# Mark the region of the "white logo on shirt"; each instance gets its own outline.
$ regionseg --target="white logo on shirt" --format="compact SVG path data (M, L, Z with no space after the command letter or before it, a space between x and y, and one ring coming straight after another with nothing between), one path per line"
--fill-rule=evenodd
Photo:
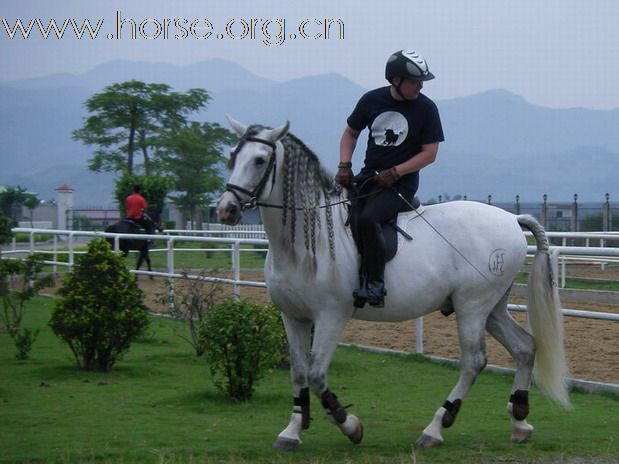
M405 140L408 133L408 124L406 118L400 113L391 111L387 111L376 117L371 126L371 135L376 146L398 146Z

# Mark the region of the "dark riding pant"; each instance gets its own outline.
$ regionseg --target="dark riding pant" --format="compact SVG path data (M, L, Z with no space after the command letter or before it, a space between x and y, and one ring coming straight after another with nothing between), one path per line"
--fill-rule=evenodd
M392 188L384 189L375 194L363 199L357 225L359 234L360 250L362 261L362 272L366 277L368 281L383 282L385 263L386 246L382 229L382 225L395 217L398 213L412 209L396 193L401 193L410 203L415 193L400 185L396 191Z

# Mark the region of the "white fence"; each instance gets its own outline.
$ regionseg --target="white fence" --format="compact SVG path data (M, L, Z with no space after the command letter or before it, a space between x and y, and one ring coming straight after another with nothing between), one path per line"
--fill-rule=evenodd
M241 279L241 252L246 251L260 251L255 248L243 250L242 245L255 245L264 246L263 251L267 252L268 242L265 238L241 238L245 234L256 234L264 236L264 232L254 229L252 230L239 231L211 230L196 231L176 230L166 230L163 235L125 234L79 231L15 228L13 232L27 233L30 237L27 248L18 249L15 239L10 249L2 252L3 259L25 255L38 251L52 258L44 261L52 266L56 272L58 266L73 266L76 254L81 252L74 250L77 244L93 237L108 237L113 238L118 251L120 238L142 239L147 240L154 239L166 241L166 247L152 251L166 254L166 271L131 271L138 274L156 276L171 279L183 278L198 279L232 285L235 297L240 297L241 287L246 286L267 288L263 281L250 281ZM175 242L226 244L231 246L227 248L216 248L211 251L231 252L232 270L232 279L179 274L175 267L175 252L184 251L209 251L204 248L175 248ZM565 266L568 261L584 260L596 263L605 263L619 261L619 248L589 245L591 240L602 240L602 245L609 241L619 241L619 233L558 233L548 232L549 237L562 237L564 241L573 238L584 238L589 246L582 247L560 246L552 246L550 256L556 276L560 264L562 268L561 281L565 284ZM619 314L568 309L562 309L563 316L612 321L619 321ZM416 353L423 353L423 318L418 318L416 329ZM37 244L35 238L37 234L53 235L53 241L44 245ZM508 305L511 311L526 311L526 305ZM536 251L536 246L528 246L528 254L533 255ZM68 255L67 261L61 261L57 258L62 254ZM59 247L61 241L63 249Z

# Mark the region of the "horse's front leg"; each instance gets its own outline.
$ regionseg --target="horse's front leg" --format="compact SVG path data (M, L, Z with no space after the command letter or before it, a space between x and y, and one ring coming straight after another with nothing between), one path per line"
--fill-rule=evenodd
M291 368L291 375L293 387L293 411L288 425L279 435L273 447L280 450L289 451L295 450L301 442L300 433L303 429L309 428L310 422L310 398L307 378L308 374L308 361L312 323L311 321L291 319L282 313L283 320L289 345Z
M143 257L147 264L147 268L149 272L152 272L152 269L150 256L149 252L148 247L142 251L141 254L143 254ZM155 278L151 275L148 277L152 280Z
M348 319L336 308L325 308L322 313L322 317L316 322L312 347L312 352L310 360L309 382L312 390L319 398L328 415L329 420L335 423L340 429L353 443L357 444L361 442L363 437L363 427L360 421L356 416L349 414L333 392L328 389L327 376L329 367L336 349L339 343L343 329Z

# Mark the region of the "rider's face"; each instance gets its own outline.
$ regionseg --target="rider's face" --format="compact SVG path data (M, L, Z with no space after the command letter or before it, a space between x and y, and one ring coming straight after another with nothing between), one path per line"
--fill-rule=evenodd
M423 83L421 81L409 79L404 79L400 89L403 94L407 99L412 100L417 98L423 87Z
M407 100L413 100L418 97L420 92L423 87L423 82L421 81L411 79L407 79L396 77L393 81L393 86L395 87L399 86L400 93L403 95L401 96L394 91L394 95L399 95L395 98L401 99L402 96Z

